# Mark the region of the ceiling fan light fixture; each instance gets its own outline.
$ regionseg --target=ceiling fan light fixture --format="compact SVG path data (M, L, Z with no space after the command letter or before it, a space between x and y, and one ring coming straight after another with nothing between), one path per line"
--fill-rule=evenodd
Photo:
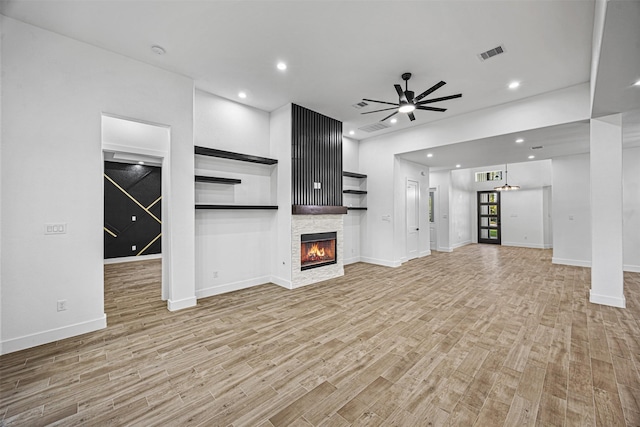
M402 113L410 113L412 112L416 109L415 105L412 104L407 102L402 102L404 103L401 103L399 108L398 111Z

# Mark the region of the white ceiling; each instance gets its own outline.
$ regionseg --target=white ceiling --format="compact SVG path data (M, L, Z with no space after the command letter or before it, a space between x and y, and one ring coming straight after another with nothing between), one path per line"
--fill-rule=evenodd
M360 114L377 108L371 107L358 111L351 106L365 98L398 102L393 84L402 83L402 72L414 73L408 87L419 94L442 79L448 83L429 98L461 93L464 97L432 105L449 109L446 113L418 111L412 124L405 115L387 132L495 105L589 81L594 10L594 0L430 1L139 1L102 1L21 0L2 2L2 14L193 78L200 89L267 111L292 102L342 121L345 132L356 130L354 138L361 139L386 132L367 133L356 129L374 123L385 117L388 113ZM505 45L506 53L482 63L477 55L500 44ZM160 57L151 51L152 44L166 48L166 54ZM523 83L517 91L508 90L506 85L514 79ZM278 60L289 64L285 73L276 70ZM241 90L249 94L245 100L238 99L237 94Z
M531 0L317 1L124 0L120 1L2 0L0 10L2 14L195 79L197 88L268 112L293 102L344 122L345 134L355 129L354 139L362 139L590 81L595 0ZM525 145L514 146L512 135L438 148L438 160L430 159L435 167L454 167L457 162L469 167L526 160L531 145L545 145L536 158L586 151L587 122L527 132ZM638 2L616 1L616 9L605 25L616 29L605 33L602 47L609 64L598 69L598 86L609 88L596 93L596 101L608 110L640 108L640 89L620 100L620 90L628 94L629 82L619 83L640 72L634 66L640 59L636 38L625 39L625 34L638 35ZM402 72L414 73L408 87L418 94L442 79L448 83L426 99L460 93L463 97L431 105L449 109L445 113L417 111L414 123L401 113L397 125L371 134L357 129L386 117L389 113L359 114L376 108L375 104L359 111L351 106L365 98L398 102L393 84L401 82ZM483 62L478 57L479 53L503 44L506 53ZM151 45L161 45L167 51L162 57L152 52ZM289 68L283 72L276 69L277 61L285 61ZM522 82L516 91L506 87L513 80ZM418 161L424 153L416 152L405 157ZM236 95L243 90L249 96L242 101ZM618 66L623 57L626 67ZM616 43L626 47L617 50Z

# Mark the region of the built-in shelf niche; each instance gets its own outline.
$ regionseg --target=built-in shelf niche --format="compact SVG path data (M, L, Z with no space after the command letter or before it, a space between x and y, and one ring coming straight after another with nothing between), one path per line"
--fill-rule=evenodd
M279 160L263 157L198 146L194 146L194 154L205 156L264 165L276 165ZM278 205L266 205L262 204L258 205L234 204L197 203L194 209L201 210L278 210ZM195 175L195 182L229 185L236 185L242 183L242 179L213 176Z
M343 177L357 179L360 183L360 187L364 181L368 175L354 172L344 171L342 173ZM365 190L359 189L344 189L343 192L344 194L357 195L361 196L369 193ZM356 211L362 211L367 210L367 206L347 206L347 210Z

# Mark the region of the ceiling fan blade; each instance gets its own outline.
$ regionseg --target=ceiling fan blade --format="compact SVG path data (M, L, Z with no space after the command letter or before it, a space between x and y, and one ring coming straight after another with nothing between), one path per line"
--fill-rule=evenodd
M381 120L380 120L381 122L386 120L395 115L396 114L398 114L398 111L395 111L395 112L389 115Z
M360 114L369 114L383 111L396 110L397 110L397 107L393 107L391 108L381 109L367 112L363 112Z
M379 103L392 105L399 106L399 104L398 103L394 103L383 101L374 100L370 99L363 99L363 101L365 101Z
M421 105L426 104L437 102L451 99L458 98L462 97L462 94L457 94L455 95L447 96L439 98L429 99L431 100L422 101L418 102L417 105Z
M401 102L408 102L405 94L400 85L396 84L394 86L397 92Z
M441 81L439 82L416 97L415 96L414 101L418 101L427 96L447 83L443 81Z
M416 106L416 109L422 110L435 111L440 112L444 112L448 109L434 107L418 106Z
M413 112L410 112L407 114L411 121L414 121L415 120L415 116L414 116Z

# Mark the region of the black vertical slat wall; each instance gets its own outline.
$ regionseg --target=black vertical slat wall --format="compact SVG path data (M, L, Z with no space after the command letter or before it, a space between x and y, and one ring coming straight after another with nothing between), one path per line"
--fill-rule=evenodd
M342 206L343 201L342 172L342 122L320 114L300 106L292 104L292 205L321 206ZM321 189L314 189L314 182L321 182Z

